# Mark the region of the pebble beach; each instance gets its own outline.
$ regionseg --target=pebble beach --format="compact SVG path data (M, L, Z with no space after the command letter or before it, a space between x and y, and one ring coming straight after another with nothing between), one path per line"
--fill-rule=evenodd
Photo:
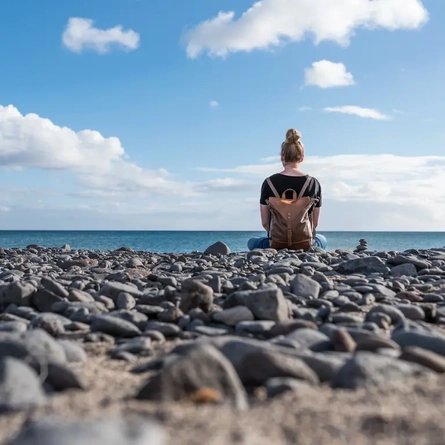
M444 435L445 353L445 248L372 252L363 238L355 250L327 252L312 247L308 252L275 251L271 249L232 253L226 244L217 242L203 252L160 254L124 247L111 251L74 250L67 246L47 249L33 244L25 248L0 249L0 444L28 445L104 443L108 445L233 444L355 444L442 444Z

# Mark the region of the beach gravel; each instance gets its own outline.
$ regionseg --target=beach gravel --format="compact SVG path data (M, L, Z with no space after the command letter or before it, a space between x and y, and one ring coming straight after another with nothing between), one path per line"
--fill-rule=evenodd
M204 252L175 254L135 251L128 247L107 251L77 250L69 247L47 248L32 244L26 248L0 249L0 445L107 443L194 444L358 444L443 444L445 405L445 248L396 252L372 252L368 246L352 251L325 252L315 248L295 252L267 249L233 254L225 243L216 242Z

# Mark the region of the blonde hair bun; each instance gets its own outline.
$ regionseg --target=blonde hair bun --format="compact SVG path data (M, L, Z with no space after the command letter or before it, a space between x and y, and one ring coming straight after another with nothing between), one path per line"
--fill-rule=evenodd
M286 133L286 143L295 144L301 139L301 134L298 130L294 129L289 129Z

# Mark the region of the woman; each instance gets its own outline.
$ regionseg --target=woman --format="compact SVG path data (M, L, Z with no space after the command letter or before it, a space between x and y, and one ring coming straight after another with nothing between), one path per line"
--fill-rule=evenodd
M301 135L296 129L291 129L286 132L286 139L281 148L281 161L284 169L279 173L273 175L264 181L262 185L260 200L260 208L262 225L269 235L271 216L267 201L278 194L280 195L288 189L295 190L297 196L301 195L317 199L312 210L312 226L314 237L312 245L323 249L327 249L327 239L322 235L316 234L315 231L319 223L322 200L321 186L317 179L311 178L300 170L300 165L304 159L304 147L301 141ZM249 250L269 248L270 244L269 236L265 237L256 237L249 240L248 245ZM271 189L270 182L275 189Z

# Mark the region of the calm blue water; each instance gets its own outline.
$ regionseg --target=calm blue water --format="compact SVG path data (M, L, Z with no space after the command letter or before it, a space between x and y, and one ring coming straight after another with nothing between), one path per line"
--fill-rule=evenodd
M124 246L128 246L138 250L157 252L181 252L202 251L211 244L219 240L225 242L234 252L245 251L247 240L253 236L263 236L265 232L216 231L56 231L0 231L0 247L6 248L19 247L23 248L30 244L36 244L48 247L59 247L66 243L75 249L110 250ZM445 232L322 232L328 239L328 250L343 249L354 249L360 238L365 238L368 242L369 248L373 250L394 250L401 251L412 248L440 248L445 246Z

